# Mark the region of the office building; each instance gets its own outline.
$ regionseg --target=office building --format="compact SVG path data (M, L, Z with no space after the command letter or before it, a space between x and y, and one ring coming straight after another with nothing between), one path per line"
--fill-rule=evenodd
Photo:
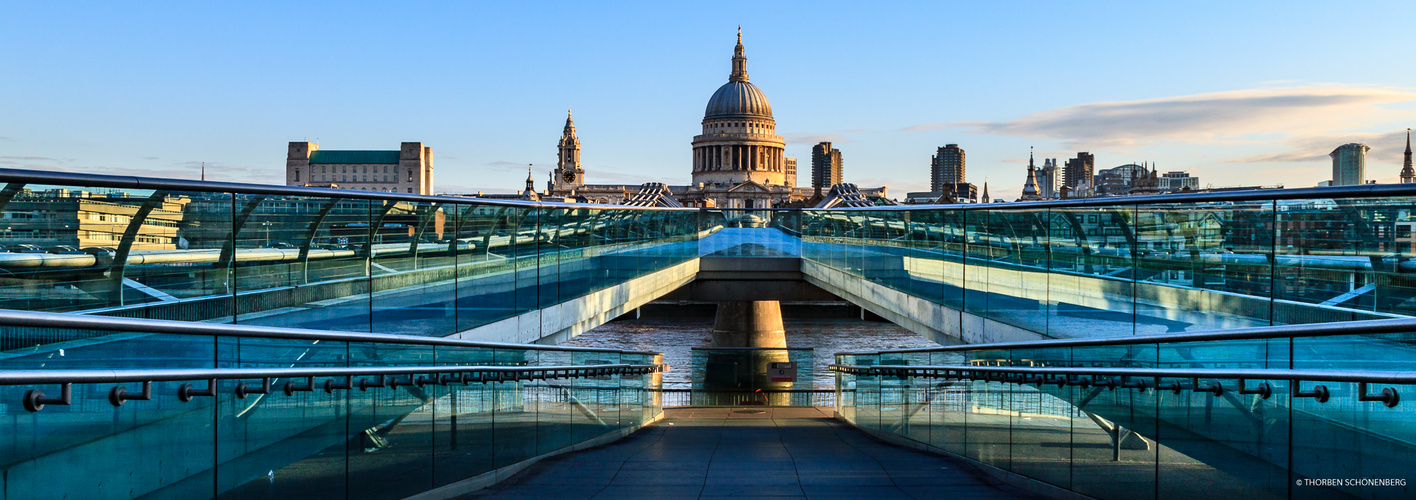
M1163 193L1169 193L1194 191L1199 189L1199 179L1184 171L1171 171L1158 178L1158 189Z
M1040 196L1045 199L1055 199L1060 197L1060 190L1062 178L1061 171L1057 165L1057 161L1054 157L1053 159L1044 159L1044 164L1035 174Z
M828 190L831 186L843 182L843 159L840 151L832 147L832 142L822 142L813 147L812 154L812 187L818 194Z
M956 144L947 144L946 146L938 148L936 154L931 157L931 192L942 193L946 186L966 181L965 174L966 162L965 151Z
M290 142L288 148L286 185L426 195L433 195L433 155L430 148L419 142L403 142L399 150L320 150L318 144L310 142Z
M1332 186L1358 185L1366 183L1365 172L1365 157L1369 147L1360 143L1350 143L1337 147L1329 155L1332 159Z
M1075 189L1092 184L1092 179L1095 174L1095 159L1094 155L1088 152L1079 152L1076 157L1068 160L1065 164L1063 175L1063 185Z

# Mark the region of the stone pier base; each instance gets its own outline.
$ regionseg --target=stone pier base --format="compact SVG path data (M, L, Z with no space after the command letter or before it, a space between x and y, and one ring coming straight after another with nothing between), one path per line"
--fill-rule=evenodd
M779 301L725 301L718 304L713 334L712 347L750 347L787 348Z

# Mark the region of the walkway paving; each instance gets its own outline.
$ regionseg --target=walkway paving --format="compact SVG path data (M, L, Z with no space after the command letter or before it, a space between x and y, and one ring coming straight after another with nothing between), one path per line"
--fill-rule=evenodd
M786 499L797 498L944 498L955 500L990 498L1029 498L1028 493L997 482L958 460L887 444L830 417L827 409L805 408L690 408L666 410L664 420L610 445L548 459L498 485L464 498L604 499L609 498L647 498L666 499L734 497Z

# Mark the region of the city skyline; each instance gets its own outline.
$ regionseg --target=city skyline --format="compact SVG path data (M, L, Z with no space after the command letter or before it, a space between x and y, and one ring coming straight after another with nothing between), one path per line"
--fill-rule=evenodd
M753 81L773 98L787 155L805 164L815 143L828 140L852 159L845 182L888 186L896 196L929 189L929 157L950 142L969 150L969 182L989 181L992 196L1011 200L1021 193L1030 145L1040 158L1071 158L1080 150L1096 154L1098 170L1145 159L1163 171L1186 170L1214 185L1312 186L1330 177L1332 148L1351 142L1368 144L1367 177L1386 184L1398 180L1407 129L1416 119L1416 77L1409 46L1399 43L1416 8L1400 3L1362 6L1383 16L1331 17L1323 5L1211 6L1222 15L1175 25L1155 21L1189 13L1195 7L899 4L877 12L847 3L812 13L784 5L695 12L688 7L432 6L404 10L313 6L96 6L60 12L44 4L7 5L13 19L32 19L0 35L12 77L0 83L0 112L9 118L0 128L0 167L197 178L202 161L211 180L280 184L288 142L318 139L324 149L378 149L399 141L419 140L438 151L438 192L510 192L520 189L528 162L541 178L557 164L555 147L567 108L575 109L589 183L687 182L692 159L687 151L706 96L726 75L723 42L740 23L751 46ZM951 37L919 31L934 15L954 16L960 28ZM376 21L418 27L405 33L371 35L363 28ZM1345 32L1344 37L1311 37L1312 32ZM1018 31L1037 34L1030 42L1016 40ZM818 77L829 61L833 78ZM826 26L832 37L811 36Z

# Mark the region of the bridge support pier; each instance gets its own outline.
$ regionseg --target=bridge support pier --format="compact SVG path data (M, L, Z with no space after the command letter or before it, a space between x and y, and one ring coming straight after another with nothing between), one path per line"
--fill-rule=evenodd
M712 347L752 347L783 348L787 347L779 301L724 301L718 303L712 339Z

